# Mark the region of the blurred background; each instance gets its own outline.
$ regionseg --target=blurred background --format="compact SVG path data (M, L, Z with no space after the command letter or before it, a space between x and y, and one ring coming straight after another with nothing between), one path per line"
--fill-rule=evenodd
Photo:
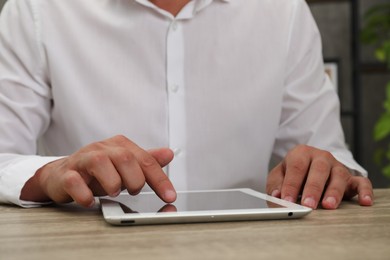
M317 23L322 36L324 60L337 65L338 73L337 82L342 111L342 120L347 142L359 163L367 169L375 188L390 187L390 176L386 177L382 171L385 165L378 165L374 157L382 149L384 153L389 149L390 139L388 138L379 142L375 141L373 133L375 124L384 111L383 106L386 95L386 86L390 80L390 71L385 64L378 61L375 56L375 47L361 43L360 35L363 27L367 24L365 15L369 9L375 6L385 4L390 5L390 0L307 0ZM390 37L389 32L390 25L388 13L387 22L387 37Z
M378 119L384 111L383 106L386 95L386 85L390 80L390 73L385 64L378 61L375 57L375 47L363 44L360 39L360 31L365 23L364 15L368 9L376 5L385 3L390 4L389 0L307 0L320 30L322 37L324 58L332 78L337 86L342 108L341 115L347 143L360 164L368 170L370 178L375 188L390 187L390 176L386 177L382 170L384 166L377 163L374 157L381 148L385 154L389 148L390 138L378 142L374 141L373 130ZM0 0L0 10L6 1Z

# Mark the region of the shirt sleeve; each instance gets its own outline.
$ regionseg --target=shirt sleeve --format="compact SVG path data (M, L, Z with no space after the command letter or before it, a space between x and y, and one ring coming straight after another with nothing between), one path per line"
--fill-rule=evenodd
M32 156L25 156L13 154L6 154L2 153L0 157L0 203L12 203L24 207L32 207L42 205L48 203L39 203L19 200L21 190L26 182L33 176L37 169L50 162L58 159L61 157L45 157L30 155Z
M37 141L47 128L50 122L51 98L51 91L46 73L46 68L44 54L40 41L40 27L36 9L30 4L37 1L13 0L8 0L5 5L0 16L0 127L0 203L13 203L23 206L36 204L20 201L20 192L26 181L33 176L37 169L56 158L36 156L37 150Z
M278 130L274 151L274 157L280 159L284 157L290 149L300 144L304 144L328 151L340 162L344 164L354 174L367 176L367 172L354 160L352 154L347 148L340 120L340 106L337 92L327 76L324 69L320 34L313 18L307 5L304 1L295 1L296 5L291 20L290 36L288 36L286 73L282 112L279 131Z

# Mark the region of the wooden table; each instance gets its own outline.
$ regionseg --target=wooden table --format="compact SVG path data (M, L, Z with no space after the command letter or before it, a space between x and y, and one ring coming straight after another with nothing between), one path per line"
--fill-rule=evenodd
M355 259L390 259L390 189L375 190L375 205L371 207L359 207L355 201L344 202L339 209L334 211L316 210L303 219L293 220L192 224L127 227L115 227L105 223L98 208L85 210L74 205L59 207L55 206L31 209L23 209L11 206L0 206L0 259L106 259L110 260L123 259L233 259L237 260L246 259Z

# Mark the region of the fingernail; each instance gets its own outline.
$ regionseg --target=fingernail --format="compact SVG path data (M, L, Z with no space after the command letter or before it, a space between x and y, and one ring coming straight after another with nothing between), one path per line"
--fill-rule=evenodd
M172 190L167 190L166 192L165 190L164 196L164 200L167 202L171 202L175 201L176 197L176 192Z
M335 207L336 207L336 199L333 197L327 197L325 200L326 204L328 204L328 206Z
M95 203L95 200L90 201L92 202L86 207L90 208L94 207Z
M363 198L363 199L367 204L372 205L372 197L368 195L365 195Z
M313 209L316 208L316 204L315 200L311 197L308 197L303 200L303 205L309 207Z
M294 203L294 199L290 196L286 196L285 198L284 196L284 200Z
M280 191L278 190L274 190L273 192L272 190L271 196L276 197L280 197Z
M109 196L112 197L116 197L121 193L121 189L118 190L118 191L111 195Z

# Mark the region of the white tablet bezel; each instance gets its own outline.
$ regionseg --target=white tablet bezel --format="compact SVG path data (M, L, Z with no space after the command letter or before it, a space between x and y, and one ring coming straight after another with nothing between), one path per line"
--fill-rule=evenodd
M310 213L312 209L296 204L273 197L250 189L225 189L221 190L210 190L188 191L178 191L178 196L182 193L222 192L235 192L239 191L258 198L283 206L284 207L278 208L244 209L232 210L193 211L181 212L165 212L143 213L131 214L133 213L125 213L120 206L115 200L115 198L104 197L100 198L101 207L104 218L108 223L115 225L138 225L161 224L204 222L235 221L255 220L278 219L289 219L302 217ZM122 193L118 196L132 196L127 193ZM149 194L153 192L144 192L144 194Z

